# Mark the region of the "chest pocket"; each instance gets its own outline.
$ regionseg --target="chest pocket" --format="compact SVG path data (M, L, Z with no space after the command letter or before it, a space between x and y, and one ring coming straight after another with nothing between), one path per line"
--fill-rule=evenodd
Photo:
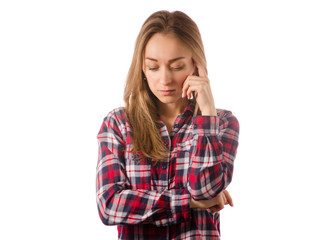
M189 155L190 150L191 152L192 147L192 143L193 139L189 139L189 140L184 141L180 143L177 143L176 145L175 152L175 156L178 158L185 158L183 157L187 154Z
M132 151L132 146L127 144L125 154L125 162L126 176L127 180L130 184L131 190L142 189L150 189L151 185L151 162L145 158L140 160L140 158L138 154L134 154Z
M187 188L188 176L188 171L191 159L192 146L193 144L193 139L191 138L180 143L176 143L176 146L172 153L173 161L176 163L173 175L174 175L174 188L183 189Z

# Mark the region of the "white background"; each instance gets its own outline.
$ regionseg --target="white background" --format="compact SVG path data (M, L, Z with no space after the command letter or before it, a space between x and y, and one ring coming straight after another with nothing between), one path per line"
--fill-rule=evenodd
M107 227L100 222L95 201L95 171L97 160L97 134L103 119L110 110L124 104L122 99L124 83L131 60L135 39L143 22L153 12L161 9L182 10L196 21L203 37L208 63L209 76L217 107L232 110L239 120L241 127L240 144L236 161L233 182L228 188L234 200L234 208L226 207L221 214L221 227L223 239L324 239L336 239L335 226L336 219L335 196L335 155L336 117L335 111L336 49L336 10L334 1L316 0L248 1L149 1L79 1L69 0L47 1L7 1L0 2L0 95L1 113L0 136L1 224L0 239L116 239L117 227Z

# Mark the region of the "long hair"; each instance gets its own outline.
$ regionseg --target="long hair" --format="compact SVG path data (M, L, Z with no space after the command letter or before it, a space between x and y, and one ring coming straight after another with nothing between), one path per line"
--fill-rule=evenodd
M152 36L157 33L172 34L189 47L192 52L194 60L200 64L206 69L206 61L202 39L198 27L192 19L184 13L179 11L172 12L166 11L159 11L152 14L144 23L140 31L136 40L133 57L127 78L124 93L125 108L128 120L132 130L133 136L133 152L140 153L141 158L152 158L157 160L166 158L168 150L163 143L160 132L158 108L156 96L151 92L142 70L144 59L145 47ZM199 111L196 103L195 114ZM195 102L195 98L192 100Z

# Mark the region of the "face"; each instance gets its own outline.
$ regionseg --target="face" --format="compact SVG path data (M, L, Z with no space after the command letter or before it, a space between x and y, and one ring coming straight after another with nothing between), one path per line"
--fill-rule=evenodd
M151 38L147 44L145 50L145 57L143 69L146 76L149 87L152 92L159 100L162 104L178 104L187 99L182 99L182 89L183 83L189 75L192 75L194 71L194 64L192 58L192 51L184 45L181 41L172 35L157 33L151 37Z

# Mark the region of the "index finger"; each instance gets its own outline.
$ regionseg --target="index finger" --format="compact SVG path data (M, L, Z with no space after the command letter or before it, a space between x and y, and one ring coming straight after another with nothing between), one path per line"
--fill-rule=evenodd
M233 207L233 201L228 191L226 190L223 191L225 196L227 200L229 205Z
M200 64L197 62L196 61L196 66L198 70L199 76L207 77L207 72L205 68Z

